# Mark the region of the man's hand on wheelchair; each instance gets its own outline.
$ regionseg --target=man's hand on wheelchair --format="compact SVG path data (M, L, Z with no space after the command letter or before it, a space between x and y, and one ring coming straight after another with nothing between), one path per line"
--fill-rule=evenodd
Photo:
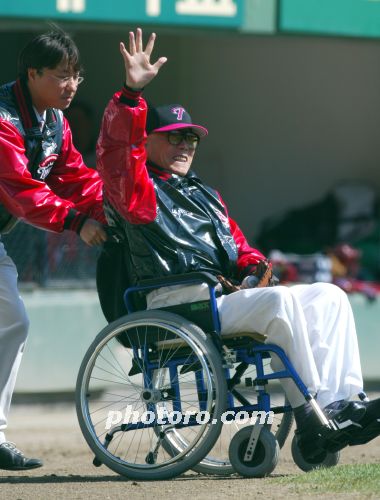
M266 260L261 260L251 271L249 275L244 278L239 285L238 282L228 279L221 275L217 276L223 288L224 293L232 293L240 290L252 288L259 288L275 286L277 285L279 281L277 277L273 274L271 264Z
M240 287L241 289L256 288L261 288L265 287L276 286L279 281L277 277L273 274L271 265L266 259L260 261L250 275L246 276L243 280Z
M87 245L91 246L95 246L100 245L106 241L107 237L104 226L94 219L88 218L83 225L80 231L79 236Z

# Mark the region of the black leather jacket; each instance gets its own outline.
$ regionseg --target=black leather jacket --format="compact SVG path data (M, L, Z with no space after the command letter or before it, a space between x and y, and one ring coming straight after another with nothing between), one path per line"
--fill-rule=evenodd
M121 229L125 236L131 267L130 271L134 282L148 278L199 271L205 271L226 276L236 275L236 266L238 255L237 246L231 234L225 209L216 192L203 184L194 172L189 172L186 177L172 176L165 181L150 170L150 178L154 185L157 208L157 215L152 222L145 224L134 224L120 217L117 212L110 204L106 205L106 214L109 225Z

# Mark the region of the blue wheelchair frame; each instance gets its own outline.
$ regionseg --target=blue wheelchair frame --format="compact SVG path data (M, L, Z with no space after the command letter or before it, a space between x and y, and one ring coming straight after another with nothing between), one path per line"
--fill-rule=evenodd
M239 412L244 411L251 415L255 412L267 412L281 413L293 411L289 405L271 408L270 396L265 387L269 380L288 378L292 379L306 400L312 403L322 423L328 425L327 419L320 410L315 401L289 360L283 349L274 344L265 344L251 340L249 346L255 345L249 352L244 347L237 348L235 352L237 362L243 369L238 368L232 379L228 368L224 368L229 391L226 411L230 412L231 418ZM213 336L217 344L221 345L221 331L216 298L216 286L219 282L212 274L198 272L158 279L145 280L138 286L128 288L125 292L124 299L128 312L132 314L135 310L132 299L133 294L145 292L162 287L177 285L187 285L207 283L209 291L210 314L212 319L212 331L204 332ZM257 377L253 382L257 395L257 404L251 404L240 394L233 389L240 381L241 374L248 365L255 365ZM183 364L185 360L178 358L168 364L171 386L175 396L173 403L173 410L182 412L177 372L177 367ZM147 349L143 347L144 366L147 370L144 374L144 384L147 389L152 389L152 374L158 365L150 362ZM282 370L265 374L263 360L270 357L270 353L275 353L280 359L284 366ZM196 381L199 394L199 408L203 410L201 394L204 390L204 382L199 371L196 375ZM135 429L150 426L146 424L128 424L128 429ZM233 396L242 404L238 407L234 406ZM198 425L193 417L186 425ZM134 356L138 357L138 349L133 347ZM173 310L169 307L159 309L168 310ZM184 424L178 424L179 429ZM192 322L197 323L196 317ZM151 423L152 427L157 424Z
M169 478L190 469L203 473L229 474L235 471L246 477L262 477L272 472L277 464L280 448L286 440L292 423L291 406L285 401L272 406L271 392L267 386L271 380L291 379L313 410L321 425L318 429L322 444L314 457L303 453L298 434L294 436L291 449L294 461L305 472L320 466L332 467L339 462L339 450L347 444L346 426L327 418L299 376L283 349L274 344L265 343L252 332L222 335L217 305L217 278L209 273L197 272L143 281L125 291L124 299L130 318L122 317L103 329L88 350L80 368L77 385L77 410L82 431L89 445L95 453L94 465L106 464L113 470L130 478L151 479ZM96 362L109 343L119 349L118 342L128 351L114 351L128 356L127 362L120 356L121 363L130 371L121 374L127 383L126 395L109 393L121 399L115 402L126 404L130 386L138 396L133 400L153 414L153 420L117 423L105 433L100 425L105 419L94 422L91 413L108 408L110 400L98 401L96 394L98 375L96 370L108 373L107 368ZM144 311L141 299L147 292L164 287L204 284L208 286L208 299ZM132 459L117 455L122 436L110 446L115 434L148 429L148 440L142 456L132 454ZM242 415L254 418L254 425L242 426L229 441L228 458L224 454L220 459L222 441L215 447L227 418L242 424ZM282 366L278 371L268 370L265 362L274 355L278 356ZM251 365L255 370L254 377L245 377L245 385L253 388L253 399L243 387L242 378ZM276 427L269 418L261 419L274 414L282 415ZM185 427L202 426L187 433ZM176 422L169 414L171 408L175 412ZM103 379L111 384L125 382ZM90 398L94 395L94 405L90 407ZM125 453L128 454L134 435ZM94 389L89 390L93 377ZM136 375L135 383L128 379ZM360 393L360 399L364 399L366 394ZM260 419L255 419L255 413L260 414ZM96 407L99 402L107 406ZM203 411L207 419L202 418Z

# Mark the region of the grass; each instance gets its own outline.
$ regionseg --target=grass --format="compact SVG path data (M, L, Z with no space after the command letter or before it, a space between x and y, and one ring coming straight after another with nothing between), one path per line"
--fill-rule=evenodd
M330 468L321 469L317 469L313 471L295 476L275 479L279 485L288 486L297 493L311 493L315 494L332 493L357 493L376 494L380 496L380 463L378 464L343 465Z

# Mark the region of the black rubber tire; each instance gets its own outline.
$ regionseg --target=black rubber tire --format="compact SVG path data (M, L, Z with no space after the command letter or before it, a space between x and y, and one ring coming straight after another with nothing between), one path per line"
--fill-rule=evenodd
M277 428L271 430L275 437L279 445L280 449L283 447L288 437L294 421L294 416L292 411L282 413L283 416L281 421ZM285 397L285 405L289 404Z
M218 465L212 464L212 459L209 454L197 465L192 469L196 472L208 475L221 475L225 476L233 474L235 472L233 467L230 462L227 456L224 462ZM292 412L287 412L282 414L282 418L275 429L272 426L271 431L278 443L280 449L283 447L290 432L294 419ZM223 432L223 428L222 426L221 435ZM287 404L286 399L284 404Z
M293 459L295 463L299 468L305 472L308 472L318 468L327 468L336 466L338 464L340 457L340 451L332 453L325 451L312 460L306 460L302 454L298 446L295 434L292 440L291 451Z
M211 449L218 438L222 425L220 417L225 408L227 397L227 388L220 356L211 338L202 331L199 327L177 315L156 310L136 313L125 316L110 324L101 331L92 343L84 357L78 374L76 390L76 406L79 423L84 437L99 461L114 471L131 479L140 480L151 480L168 479L183 473L201 461ZM207 393L212 395L209 405L212 401L212 417L218 422L212 425L205 425L198 440L194 440L194 445L177 460L172 456L165 462L159 465L146 463L136 465L110 453L105 447L97 435L88 406L88 402L90 398L89 382L99 354L109 341L116 342L124 332L132 331L131 335L136 335L135 330L146 326L161 332L157 338L162 339L162 331L167 331L172 336L176 336L187 343L187 347L203 362L204 370L208 374L212 389ZM119 344L120 350L124 347Z
M233 474L235 471L229 460L228 453L228 447L235 434L231 433L233 424L223 424L219 438L215 445L217 450L221 449L225 450L225 456L221 458L219 452L217 457L215 454L214 449L198 464L191 469L196 472L207 475L212 475L227 476ZM284 445L289 434L294 420L293 411L277 414L275 422L269 428L276 439L281 449ZM163 445L166 449L168 453L173 453L176 447L176 437L172 435L167 438L172 440L169 445L164 441ZM286 395L282 395L283 401L277 401L278 405L283 404L285 407L289 404L285 396Z
M274 436L267 428L263 427L260 433L258 441L252 460L248 462L244 462L244 457L253 426L249 426L240 430L234 437L231 442L229 449L229 459L235 471L241 475L247 477L254 477L258 478L268 476L275 468L278 462L280 449L277 441Z

